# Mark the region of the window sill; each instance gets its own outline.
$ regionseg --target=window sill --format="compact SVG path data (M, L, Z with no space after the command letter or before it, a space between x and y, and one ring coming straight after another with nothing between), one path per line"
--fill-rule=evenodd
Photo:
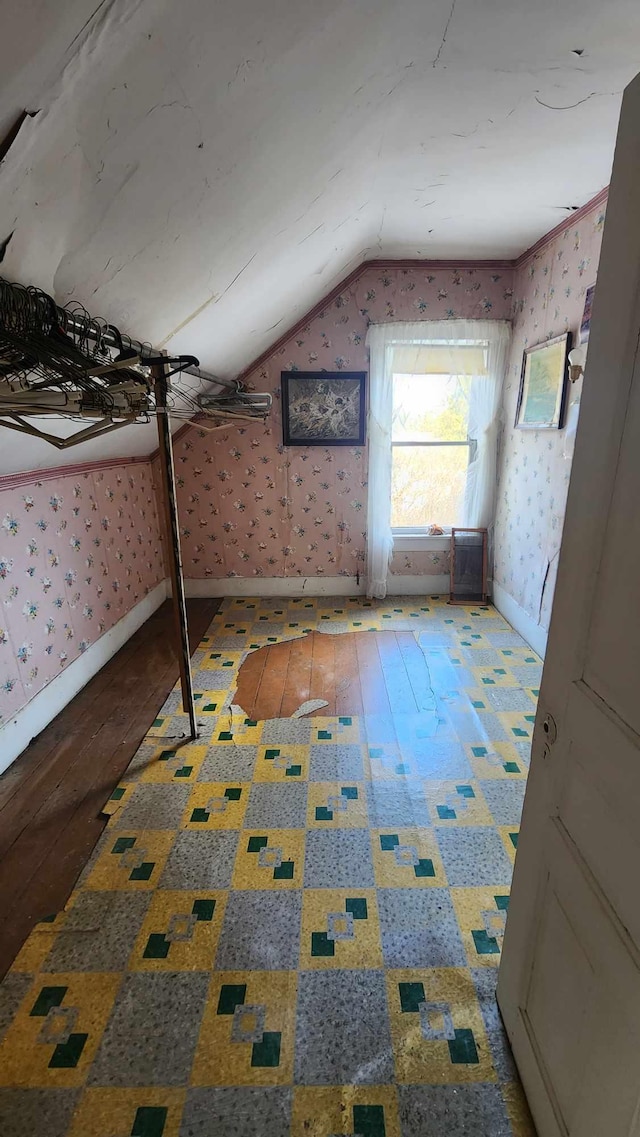
M449 549L451 540L450 531L440 535L432 535L416 532L393 532L394 551L431 550L436 550L440 551Z

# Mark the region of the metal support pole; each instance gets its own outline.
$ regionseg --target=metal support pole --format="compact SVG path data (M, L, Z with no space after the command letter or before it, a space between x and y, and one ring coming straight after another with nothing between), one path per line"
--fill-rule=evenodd
M194 703L185 596L179 536L179 526L176 493L173 448L167 402L168 382L166 376L167 364L153 366L154 390L156 405L162 411L157 416L159 447L168 543L168 554L181 683L183 710L189 717L191 739L195 739L198 734Z

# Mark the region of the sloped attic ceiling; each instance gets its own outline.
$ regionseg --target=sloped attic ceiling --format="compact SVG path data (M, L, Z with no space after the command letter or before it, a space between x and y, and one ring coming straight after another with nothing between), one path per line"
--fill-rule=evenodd
M204 369L233 377L354 266L371 256L512 258L608 182L622 90L640 66L640 5L631 0L355 0L106 0L14 1L12 14L4 13L0 57L0 121L5 133L22 109L40 112L25 121L0 169L0 241L13 232L0 272L7 278L40 285L62 303L75 299L142 340L199 356ZM150 452L155 444L154 426L129 428L64 453L6 431L0 438L0 473L112 455Z

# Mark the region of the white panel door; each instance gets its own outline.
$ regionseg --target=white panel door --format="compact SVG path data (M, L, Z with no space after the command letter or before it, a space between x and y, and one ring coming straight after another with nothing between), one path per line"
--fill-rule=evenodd
M531 765L498 986L498 999L540 1137L640 1137L640 354L640 75L625 91L614 163L556 592L534 736Z

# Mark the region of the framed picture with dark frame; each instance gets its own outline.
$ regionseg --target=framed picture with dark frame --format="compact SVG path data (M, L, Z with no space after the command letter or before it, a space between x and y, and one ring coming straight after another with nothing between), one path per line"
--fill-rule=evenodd
M535 430L556 430L563 428L569 382L568 367L568 356L572 342L572 333L568 332L524 350L515 422L517 428Z
M281 373L281 391L283 430L284 446L355 446L364 444L366 407L366 372L287 371Z

